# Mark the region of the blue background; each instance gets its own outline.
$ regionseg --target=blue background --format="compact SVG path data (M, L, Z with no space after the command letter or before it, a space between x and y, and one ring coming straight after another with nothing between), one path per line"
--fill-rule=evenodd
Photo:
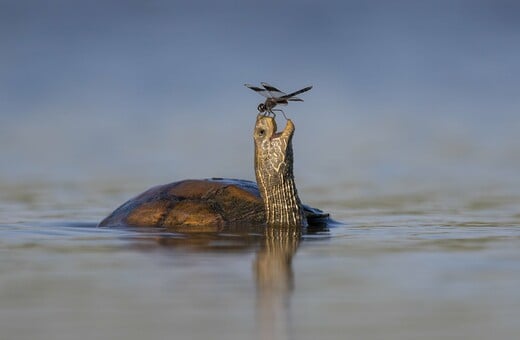
M325 183L329 181L372 181L389 184L414 179L416 183L492 183L517 184L520 161L518 134L520 127L520 5L515 1L101 1L0 1L0 181L50 180L109 180L123 177L155 183L189 177L225 176L253 179L251 131L260 97L242 84L268 82L288 92L311 84L315 88L301 96L305 103L292 103L286 110L297 126L295 141L296 173L306 183Z

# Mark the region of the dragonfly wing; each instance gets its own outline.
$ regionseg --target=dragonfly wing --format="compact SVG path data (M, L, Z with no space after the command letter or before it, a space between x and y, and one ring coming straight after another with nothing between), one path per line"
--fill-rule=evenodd
M269 92L264 88L260 88L249 84L243 84L247 87L261 95L267 98L271 98L271 96Z
M272 98L278 98L286 96L286 94L275 87L267 83L263 82L261 82L261 85L268 91Z
M280 98L288 99L297 95L305 92L313 88L311 87L313 86L309 86L302 89L286 95L285 95Z

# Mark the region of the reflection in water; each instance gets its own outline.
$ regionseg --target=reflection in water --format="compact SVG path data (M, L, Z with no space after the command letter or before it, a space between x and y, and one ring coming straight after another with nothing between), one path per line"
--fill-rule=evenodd
M256 285L256 307L258 334L260 339L288 339L290 332L290 300L294 285L294 279L292 267L292 259L298 248L302 235L301 229L297 228L262 227L261 229L252 227L245 232L237 233L232 230L227 230L216 233L188 233L190 234L144 232L138 229L138 241L136 246L146 250L147 244L154 248L158 244L173 250L181 248L183 252L187 250L198 252L213 251L224 252L242 252L258 247L257 253L253 262L254 278ZM313 229L308 229L311 233L316 231ZM153 241L151 245L146 241ZM135 234L131 238L135 238Z
M264 241L257 254L254 264L255 277L257 286L257 320L259 328L259 335L261 339L285 339L289 337L290 315L290 297L294 286L292 264L292 259L298 247L302 232L298 229L292 229L266 228Z

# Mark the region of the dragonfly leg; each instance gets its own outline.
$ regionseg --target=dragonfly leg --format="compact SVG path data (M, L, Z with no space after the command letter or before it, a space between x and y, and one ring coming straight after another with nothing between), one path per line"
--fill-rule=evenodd
M279 109L275 109L271 111L277 111L281 112L286 120L288 120L288 119L283 110ZM275 113L273 112L272 112L273 114Z
M275 112L272 112L275 110L269 109L271 110L266 110L264 113L265 116L268 117L269 117L271 114L273 118L276 118L276 116Z

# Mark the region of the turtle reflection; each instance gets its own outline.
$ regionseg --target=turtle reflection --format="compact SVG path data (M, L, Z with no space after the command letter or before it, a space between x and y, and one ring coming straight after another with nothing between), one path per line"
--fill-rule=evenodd
M292 262L302 238L301 228L260 227L240 227L241 233L225 229L217 233L174 233L170 231L162 233L156 231L147 233L141 228L136 229L136 234L132 237L138 241L135 245L144 250L156 250L159 244L163 249L184 252L212 252L247 253L256 248L256 253L252 264L253 276L256 287L256 309L258 333L264 339L283 338L287 335L290 324L290 299L295 286ZM307 229L308 234L328 230L324 228ZM245 228L248 232L244 233Z
M290 300L291 294L294 288L294 276L292 266L292 260L298 248L301 238L301 230L297 228L282 229L269 227L265 229L264 239L255 259L254 264L255 281L257 286L256 310L259 333L262 339L272 339L287 338L289 333L290 319Z

